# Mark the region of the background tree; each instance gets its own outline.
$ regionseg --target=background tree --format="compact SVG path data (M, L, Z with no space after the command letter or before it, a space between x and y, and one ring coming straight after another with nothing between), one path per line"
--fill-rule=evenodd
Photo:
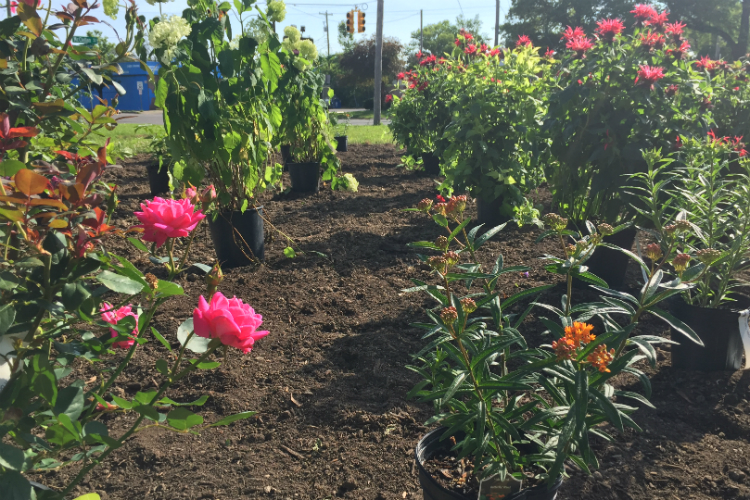
M689 36L693 49L700 54L715 57L716 45L727 48L721 55L726 58L737 59L745 55L748 49L748 36L750 32L750 0L713 0L709 2L702 0L662 0L663 5L669 10L671 19L680 19L688 25L693 36ZM711 37L699 37L700 33L710 35Z
M101 63L106 63L117 58L117 55L115 51L116 44L112 42L99 30L90 30L86 32L86 37L95 37L98 39L96 44L92 45L92 49L98 52L101 58Z
M624 20L633 18L630 12L636 3L649 3L645 0L638 1L632 0L513 0L506 18L507 22L501 26L501 30L505 35L507 45L513 45L519 35L528 35L535 44L542 47L560 48L560 34L566 26L583 27L588 34L593 34L598 20L609 17L618 17ZM684 0L674 0L680 2Z
M346 28L346 23L342 20L338 25L338 42L345 52L351 50L355 43L353 37L353 35L348 32Z
M482 22L478 15L472 19L459 15L453 25L448 19L437 23L425 25L423 28L423 50L439 57L446 53L451 53L454 47L454 40L460 29L464 29L474 35L478 44L485 43L491 44L492 40L487 38L481 31L482 27ZM410 64L415 63L414 54L419 50L420 40L420 31L416 30L411 33L411 40L407 47L407 57Z
M332 72L332 87L335 93L345 106L361 106L370 107L372 103L372 90L374 85L375 35L371 37L354 43L349 50L345 50L337 59L335 68ZM392 86L397 74L403 70L405 63L402 57L403 46L398 39L388 37L383 39L382 56L382 69L383 81L382 90L383 98Z

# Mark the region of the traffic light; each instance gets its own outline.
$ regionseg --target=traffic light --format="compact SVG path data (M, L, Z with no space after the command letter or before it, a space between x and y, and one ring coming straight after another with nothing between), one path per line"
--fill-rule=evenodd
M354 10L350 11L346 14L346 28L348 33L353 35L354 33Z
M358 33L362 33L365 32L365 13L360 11L358 11Z

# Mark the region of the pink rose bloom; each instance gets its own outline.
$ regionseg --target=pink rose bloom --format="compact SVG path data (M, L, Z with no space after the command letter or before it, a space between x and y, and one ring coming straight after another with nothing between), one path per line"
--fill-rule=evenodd
M105 301L99 311L102 312L102 319L109 324L116 325L121 320L127 316L132 316L136 322L136 328L132 331L133 337L137 336L138 332L137 325L138 315L133 312L131 306L124 306L118 309L113 309L113 306ZM127 349L131 347L135 342L134 337L133 339L116 342L112 345L116 348ZM114 329L110 329L112 338L118 337L119 333Z
M228 299L221 292L215 292L209 304L202 295L197 306L193 313L194 334L204 338L219 338L224 345L235 347L246 353L251 351L255 341L267 335L269 331L256 331L262 323L262 316L254 311L251 307L235 297Z
M185 237L190 233L205 216L200 210L196 211L194 206L188 199L176 200L156 197L152 200L141 204L142 212L134 212L135 216L141 221L142 225L134 226L144 229L143 240L156 243L159 248L170 238Z

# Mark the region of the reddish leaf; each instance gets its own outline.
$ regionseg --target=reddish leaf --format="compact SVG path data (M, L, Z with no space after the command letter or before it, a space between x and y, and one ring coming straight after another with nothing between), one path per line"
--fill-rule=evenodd
M14 178L17 190L29 197L33 195L42 193L48 186L48 179L28 169L23 169L16 173Z

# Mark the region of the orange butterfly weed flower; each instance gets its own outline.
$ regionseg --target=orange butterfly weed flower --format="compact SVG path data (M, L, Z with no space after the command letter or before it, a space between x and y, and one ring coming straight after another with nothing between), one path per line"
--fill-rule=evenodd
M565 338L572 340L576 348L581 347L581 345L587 344L597 338L591 332L593 329L593 325L580 322L574 322L572 326L565 327Z
M611 349L608 352L605 345L599 345L588 355L587 360L594 368L598 369L599 372L606 373L610 372L608 365L614 359L615 349Z

